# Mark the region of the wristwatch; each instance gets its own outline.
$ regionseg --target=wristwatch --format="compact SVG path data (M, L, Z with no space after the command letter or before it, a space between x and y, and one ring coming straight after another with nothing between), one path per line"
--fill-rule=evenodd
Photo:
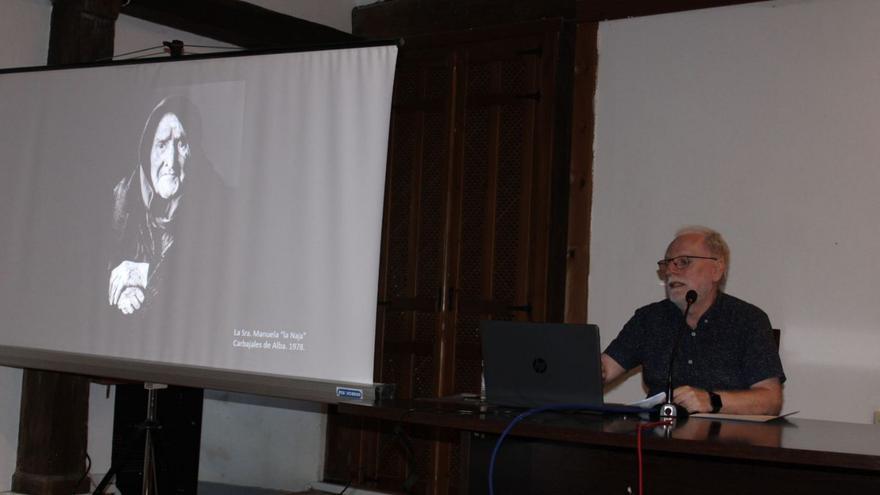
M718 413L723 406L722 400L720 395L712 391L708 391L709 396L712 408L711 413Z

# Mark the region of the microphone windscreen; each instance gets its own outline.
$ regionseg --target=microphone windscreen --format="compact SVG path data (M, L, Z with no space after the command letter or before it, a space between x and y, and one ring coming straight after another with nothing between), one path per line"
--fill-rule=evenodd
M689 290L686 294L686 301L687 303L692 304L697 300L698 295L696 291L694 290Z

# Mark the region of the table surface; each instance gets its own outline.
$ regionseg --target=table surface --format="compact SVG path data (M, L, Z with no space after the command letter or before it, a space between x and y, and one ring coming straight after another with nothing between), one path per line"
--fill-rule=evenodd
M797 464L873 471L880 475L880 426L874 425L803 419L789 417L763 423L697 418L680 419L673 428L657 427L645 431L643 438L643 449L648 450ZM373 404L344 402L337 405L338 413L405 423L488 433L501 433L523 409L489 407L476 400L457 398L385 401ZM635 448L637 425L651 420L639 415L604 414L593 412L567 411L563 412L543 412L529 416L514 427L510 434L515 436L620 448Z

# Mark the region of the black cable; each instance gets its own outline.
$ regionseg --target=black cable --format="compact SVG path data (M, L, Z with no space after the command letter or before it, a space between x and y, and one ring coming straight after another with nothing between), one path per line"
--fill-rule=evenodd
M163 43L163 45L117 54L112 56L96 60L96 62L103 62L113 60L118 60L125 57L153 50L161 49L161 51L146 54L128 58L127 60L134 60L147 57L151 57L157 55L163 55L167 53L166 47ZM240 51L247 50L247 48L231 46L225 47L221 46L199 45L183 45L183 48L201 48L215 50ZM203 54L208 52L199 52L193 54Z
M401 426L407 416L415 412L416 408L409 408L402 413L398 419L392 432L392 439L396 440L402 448L403 454L409 473L403 483L404 492L408 493L418 481L419 477L415 460L415 450L409 437L405 429Z
M396 445L400 445L404 455L403 456L409 469L410 473L404 481L403 486L405 493L409 493L409 488L418 481L418 475L416 474L415 455L411 442L398 422L389 434L390 438L388 442L384 442L381 449L376 456L377 461L382 460L388 452L388 450ZM361 478L366 467L361 466L355 476L350 477L347 483L337 495L343 495L352 485L356 478ZM401 422L410 414L416 411L413 407L402 413L396 421Z
M161 55L167 55L167 54L164 50L162 51L153 53L149 53L142 55L137 56L126 59L124 60L136 60L144 58L153 57Z
M353 479L350 479L346 485L343 488L337 495L343 495L351 485L353 481Z
M401 414L391 431L388 434L390 438L383 445L376 458L377 461L381 461L386 455L391 448L397 447L396 449L401 455L408 469L409 473L403 483L404 493L410 493L411 488L415 485L419 478L415 461L415 453L412 444L405 431L400 424L407 416L416 410L411 408Z
M489 495L494 495L494 472L497 457L503 442L516 424L528 417L535 414L551 411L570 411L581 410L605 413L637 413L641 410L637 407L627 406L599 406L587 404L558 404L532 408L521 413L508 423L497 440L490 457L488 472L488 485Z
M73 490L74 495L76 494L78 489L80 485L86 478L89 474L92 466L92 462L87 452L85 455L86 463L86 467L85 471L80 479L75 483Z
M403 486L405 493L409 493L419 480L419 476L417 472L417 467L415 460L415 452L411 441L405 431L400 424L397 424L393 431L394 438L398 441L402 448L407 465L409 469L409 474L404 481Z
M135 54L157 49L164 49L164 45L159 45L151 47L127 52L119 54L115 54L110 58L117 58Z
M234 46L222 46L200 45L195 45L189 44L184 46L188 48L198 48L230 50L236 51L247 50L247 48Z
M164 45L158 45L160 46L155 46L147 48L132 51L119 54L115 54L109 57L106 57L95 60L95 62L101 62L110 61L116 58L131 55L161 48L164 49Z

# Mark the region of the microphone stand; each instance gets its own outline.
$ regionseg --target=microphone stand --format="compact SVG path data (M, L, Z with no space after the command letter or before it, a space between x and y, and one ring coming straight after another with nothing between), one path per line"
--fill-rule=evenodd
M697 298L697 293L693 290L689 290L686 295L686 307L684 313L685 326L679 329L675 339L674 344L670 353L670 360L668 368L667 383L666 402L660 407L660 417L666 419L670 419L674 421L678 414L677 407L673 402L672 396L673 390L673 367L678 348L681 340L687 328L687 318L691 307Z

